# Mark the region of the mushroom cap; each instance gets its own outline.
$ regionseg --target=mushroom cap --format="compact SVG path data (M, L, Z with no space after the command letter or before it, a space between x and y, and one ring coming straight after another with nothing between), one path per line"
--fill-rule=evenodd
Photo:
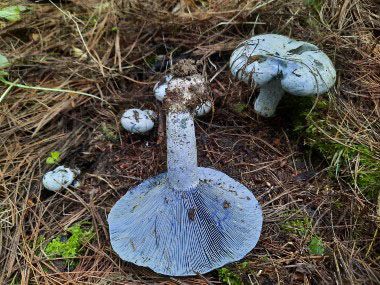
M166 90L168 86L168 82L174 77L171 75L166 75L162 80L156 83L153 89L154 95L157 100L163 102L163 100L166 94Z
M162 80L156 83L153 89L154 95L157 100L163 102L168 86L168 82L173 79L173 75L166 75ZM196 117L200 117L205 115L210 112L212 104L211 102L206 100L201 104L195 108L194 112ZM193 85L194 82L189 83Z
M63 187L67 187L71 185L73 182L75 178L80 172L79 170L73 169L68 168L64 166L59 166L53 170L46 173L43 177L43 184L46 189L52 191L60 191Z
M200 182L197 186L186 191L173 189L168 181L167 172L149 179L128 191L114 206L108 216L108 220L112 247L122 259L143 266L148 267L159 273L174 276L184 276L195 275L197 271L202 274L222 266L228 263L242 259L256 244L259 238L263 221L261 208L251 191L241 184L223 173L212 169L199 167Z
M336 78L336 72L331 61L326 54L321 51L318 47L312 44L300 41L293 40L285 36L273 34L266 34L252 37L238 46L232 54L230 60L231 73L238 79L243 81L248 84L256 84L261 87L276 77L281 81L282 88L287 92L294 95L303 96L315 95L324 93L334 85Z
M153 128L154 126L153 118L155 113L153 111L149 110L131 109L129 109L123 113L121 120L121 124L125 130L126 130L132 133L143 133L147 132Z
M213 104L209 101L204 101L201 105L197 106L194 111L196 117L200 117L205 115L210 112L212 105Z

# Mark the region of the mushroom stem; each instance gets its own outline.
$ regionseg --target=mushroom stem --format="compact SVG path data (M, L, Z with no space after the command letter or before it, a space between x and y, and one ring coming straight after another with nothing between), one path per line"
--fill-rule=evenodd
M186 191L195 186L199 183L198 169L197 164L197 155L194 122L193 117L188 110L175 111L170 109L167 115L167 152L168 176L171 186L178 190Z
M265 117L269 117L273 116L276 110L277 106L282 98L285 92L282 87L280 79L273 79L268 83L262 86L261 86L259 95L255 102L254 106L254 110L260 115Z

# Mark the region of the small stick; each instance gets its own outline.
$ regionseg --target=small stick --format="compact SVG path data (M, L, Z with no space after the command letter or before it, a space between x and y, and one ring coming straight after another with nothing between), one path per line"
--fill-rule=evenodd
M203 280L209 285L213 285L214 284L210 281L204 276L200 273L195 271L194 272L195 274Z
M165 124L164 119L165 115L164 114L161 106L159 106L156 102L156 104L158 111L158 134L157 145L163 144L162 143L165 137Z

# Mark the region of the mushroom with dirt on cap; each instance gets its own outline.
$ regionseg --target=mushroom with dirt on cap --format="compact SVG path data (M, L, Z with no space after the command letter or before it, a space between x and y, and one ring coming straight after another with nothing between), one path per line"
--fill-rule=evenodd
M263 221L261 208L252 192L244 186L222 172L208 168L198 167L194 119L194 107L207 96L209 89L206 81L197 71L193 61L183 60L173 66L173 79L169 81L167 95L164 102L167 112L166 120L167 128L167 159L168 171L150 178L128 191L113 207L108 217L112 247L122 259L142 266L149 267L156 272L168 275L179 276L202 274L231 262L242 259L256 244L259 238Z
M75 180L76 176L80 175L80 170L76 169L72 169L64 166L59 166L55 168L55 169L44 174L43 179L42 181L45 188L46 189L52 191L59 191L70 186L72 186L75 188L79 187L80 184L79 181Z
M148 110L133 109L129 109L124 112L124 113L121 118L121 124L125 130L126 130L132 133L137 133L141 134L145 133L149 131L154 127L154 123L153 119L154 119L156 115L154 111Z
M161 102L163 102L165 96L169 81L174 77L171 74L164 76L164 78L160 81L156 83L153 89L154 95L157 100ZM202 102L195 107L195 115L196 117L200 117L205 115L211 111L212 105L211 101L207 100L203 100Z
M266 117L270 117L274 115L278 103L286 92L293 95L300 96L309 96L322 94L328 91L334 84L336 80L336 71L329 57L316 46L312 44L300 41L293 40L283 35L271 34L254 36L240 44L234 51L231 56L229 64L231 69L231 73L238 79L243 81L248 84L256 85L260 87L260 93L254 104L255 111L260 115Z

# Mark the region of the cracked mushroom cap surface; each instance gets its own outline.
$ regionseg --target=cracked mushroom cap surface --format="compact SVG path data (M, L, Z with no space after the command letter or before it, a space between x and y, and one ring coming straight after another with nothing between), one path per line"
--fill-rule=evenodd
M121 120L121 124L124 129L132 133L145 133L149 131L154 127L154 123L153 119L155 115L154 111L148 110L133 109L129 109L123 113Z
M336 80L336 71L329 57L316 46L309 43L294 40L282 35L270 34L254 36L240 44L231 55L230 62L231 73L238 79L243 81L248 84L262 86L277 78L281 81L282 88L288 93L299 96L307 96L323 94L333 86Z
M52 191L58 191L62 190L62 188L70 186L73 182L75 178L80 172L79 170L75 169L71 169L67 167L63 166L59 166L53 170L46 173L43 177L43 181L42 181L45 188L46 189Z

